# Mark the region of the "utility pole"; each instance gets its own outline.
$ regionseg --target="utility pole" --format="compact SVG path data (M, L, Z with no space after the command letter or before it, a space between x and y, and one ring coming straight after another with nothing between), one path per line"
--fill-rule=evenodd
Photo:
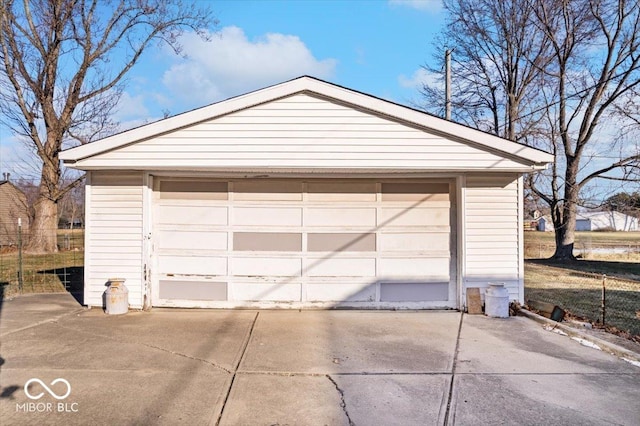
M22 294L24 284L23 267L23 252L22 229L22 223L21 218L18 218L18 283L19 293Z
M450 71L451 55L452 49L447 49L445 53L445 119L451 121L451 69Z

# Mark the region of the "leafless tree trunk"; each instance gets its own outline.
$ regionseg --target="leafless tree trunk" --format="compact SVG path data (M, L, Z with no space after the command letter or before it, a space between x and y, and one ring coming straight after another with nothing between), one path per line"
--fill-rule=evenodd
M110 119L111 111L118 102L126 75L153 41L165 42L179 53L178 38L182 31L189 28L206 35L202 30L212 24L211 11L194 3L172 2L161 0L120 0L113 3L96 0L0 0L0 120L17 134L29 141L41 163L41 177L28 249L33 252L51 252L57 250L56 232L58 217L58 201L81 181L82 177L64 186L58 152L66 147L89 142L115 126Z

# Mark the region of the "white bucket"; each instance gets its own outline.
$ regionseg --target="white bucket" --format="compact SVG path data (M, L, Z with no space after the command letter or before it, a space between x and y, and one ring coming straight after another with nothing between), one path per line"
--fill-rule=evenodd
M485 290L485 314L490 317L505 318L509 318L509 295L508 291L504 286L504 284L489 283L489 287Z

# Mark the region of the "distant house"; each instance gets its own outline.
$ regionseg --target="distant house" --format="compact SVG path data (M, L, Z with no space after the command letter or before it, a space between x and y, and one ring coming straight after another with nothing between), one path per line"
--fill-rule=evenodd
M612 211L597 211L595 212L587 212L577 213L576 230L581 231L612 230L619 231L639 231L638 218L633 217L620 212Z
M577 214L576 225L576 231L596 231L600 230L631 231L640 231L638 218L614 211L597 211L595 212L581 212ZM537 220L537 231L553 231L554 227L551 218L547 216L543 216Z
M536 227L537 231L549 232L554 231L554 227L552 219L548 216L542 216L537 219L537 225Z
M24 230L29 228L29 210L26 195L9 181L5 179L0 181L0 246L14 245L17 244L18 226L18 219L20 219Z

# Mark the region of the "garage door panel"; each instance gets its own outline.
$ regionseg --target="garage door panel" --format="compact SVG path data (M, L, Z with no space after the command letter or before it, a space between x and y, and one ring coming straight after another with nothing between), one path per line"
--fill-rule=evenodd
M431 233L385 233L380 235L380 247L382 251L448 251L449 250L450 236L448 232L441 232L439 233L433 232Z
M302 208L272 208L250 207L235 207L232 212L233 217L232 221L233 225L252 226L291 226L293 227L302 225Z
M310 252L333 252L376 251L376 233L309 233L307 237L307 250Z
M195 231L179 230L163 230L158 233L158 247L161 249L210 250L227 250L227 245L228 236L226 232Z
M227 182L222 182L195 180L179 180L175 181L160 181L160 199L214 200L225 200L228 198L227 187Z
M300 252L302 249L302 233L266 232L234 232L233 237L233 249L236 251L267 251Z
M294 181L271 181L267 180L259 181L252 181L237 181L233 183L234 200L243 201L302 201L302 192L303 186L302 182Z
M429 258L384 258L380 259L378 275L382 277L415 277L419 276L430 277L441 277L448 281L449 269L449 258L431 257Z
M376 184L368 182L367 183L323 182L313 182L308 184L307 190L308 192L308 200L314 202L328 202L332 201L351 202L364 202L368 201L372 202L376 201Z
M301 285L297 283L295 284L281 284L259 283L235 283L233 291L233 299L240 301L275 301L284 302L301 301Z
M392 283L380 283L380 300L384 302L405 302L428 301L439 301L448 299L449 282L394 282Z
M228 221L227 207L220 207L198 206L190 205L186 206L176 205L162 205L157 207L157 216L156 223L161 224L205 225L227 225Z
M159 272L163 274L190 275L200 275L223 276L227 274L227 257L203 256L188 255L190 256L170 255L166 255L160 255L158 263Z
M349 276L358 277L374 277L376 274L376 258L334 258L313 258L305 259L305 275L312 277L320 277L324 276L329 277Z
M344 301L355 302L372 302L376 300L376 287L375 283L361 284L352 284L354 283L344 282L320 283L311 283L307 285L306 300L312 302L340 302Z
M376 208L344 208L340 209L332 208L309 208L306 212L304 219L304 226L333 227L342 227L365 226L375 227L376 221Z
M382 192L381 197L383 202L388 201L417 202L440 201L449 201L449 183L432 183L424 182L422 183L383 183L381 188Z
M298 258L274 257L242 257L238 256L233 258L232 263L232 275L239 276L286 276L288 277L301 276L302 259Z
M175 299L190 300L213 301L224 301L228 300L227 291L227 282L202 281L172 280L160 280L159 285L159 295L161 299Z
M436 226L448 227L450 222L450 215L448 207L437 207L427 208L409 207L405 208L397 207L392 208L382 208L379 216L377 225L383 227L419 227L423 226L438 227Z

